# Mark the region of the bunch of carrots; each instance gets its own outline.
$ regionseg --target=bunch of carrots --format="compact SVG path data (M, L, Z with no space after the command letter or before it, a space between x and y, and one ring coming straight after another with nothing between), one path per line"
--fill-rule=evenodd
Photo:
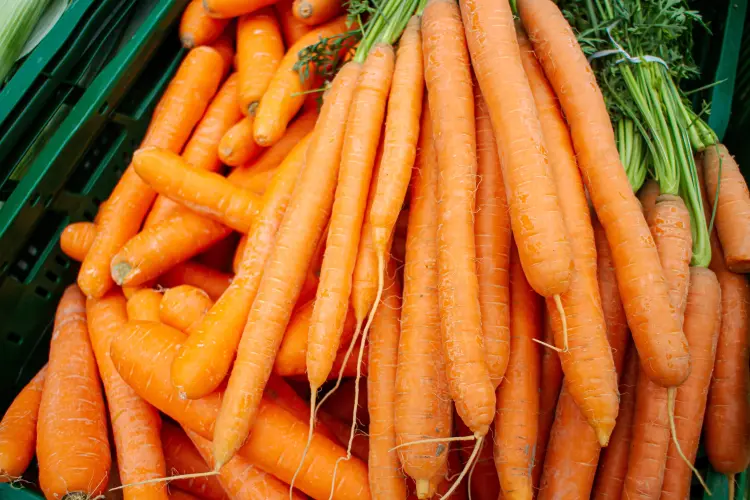
M601 90L572 30L553 0L517 0L515 16L510 0L192 0L183 15L179 35L188 52L156 109L140 148L94 222L72 223L61 235L62 250L81 264L78 283L67 288L58 307L48 363L17 397L0 424L0 481L36 480L25 472L36 454L39 486L48 499L84 500L120 490L125 499L243 499L610 498L687 498L702 430L711 466L732 478L750 463L750 287L743 275L750 261L750 193L737 165L723 146L708 149L697 158L708 220L715 217L709 268L691 267L690 216L683 202L648 183L637 195L630 187Z

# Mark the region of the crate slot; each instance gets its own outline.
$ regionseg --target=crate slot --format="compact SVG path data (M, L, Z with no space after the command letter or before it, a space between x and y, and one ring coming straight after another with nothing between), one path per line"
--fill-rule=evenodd
M117 146L118 140L124 133L123 127L112 122L107 124L99 135L89 147L80 163L72 173L65 185L65 190L72 193L77 194L83 193L94 173L98 171L103 159L109 158L110 151Z
M65 222L66 216L48 210L39 222L39 223L17 258L11 266L9 276L20 282L24 283L33 278L32 273L36 266L38 259L51 242L56 241L57 233L61 230L62 226Z
M8 332L6 335L6 341L12 343L16 345L21 345L23 342L23 338L18 334L14 332Z

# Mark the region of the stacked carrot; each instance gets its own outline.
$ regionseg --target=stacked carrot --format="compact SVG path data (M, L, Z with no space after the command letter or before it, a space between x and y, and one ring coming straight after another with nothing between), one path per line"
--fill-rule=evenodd
M41 487L48 498L91 498L111 488L109 421L124 498L398 498L442 496L496 498L686 498L704 417L708 457L716 469L732 477L750 463L748 328L750 289L742 275L750 259L747 188L726 149L706 150L704 174L709 200L721 179L710 269L690 267L690 218L680 198L633 192L620 162L603 96L569 25L552 0L517 0L521 23L515 23L509 0L383 0L377 9L338 0L193 0L184 12L179 35L189 52L156 110L141 148L93 223L71 223L60 238L64 252L82 263L77 285L67 288L56 317L48 364L19 395L0 425L0 481L20 477L37 451Z

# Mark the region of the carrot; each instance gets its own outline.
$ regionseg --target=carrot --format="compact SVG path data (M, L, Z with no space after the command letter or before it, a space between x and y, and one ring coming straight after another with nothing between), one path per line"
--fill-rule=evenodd
M236 56L234 48L236 41L236 28L233 23L230 23L223 32L210 46L219 52L225 63L225 71L227 72L236 69Z
M260 201L256 195L236 186L219 174L195 169L174 153L164 149L154 148L146 148L136 151L133 158L134 169L143 180L158 192L186 206L192 210L215 220L243 233L247 233L260 208ZM114 276L120 276L119 272L113 268Z
M181 400L170 380L170 367L185 338L184 334L168 326L155 323L138 323L129 325L113 340L112 357L118 370L129 385L154 406L187 428L208 439L212 436L216 416L219 411L222 397L221 392L215 392L206 397L194 400ZM240 456L285 482L290 482L300 460L308 432L306 425L287 411L263 398L260 405L253 432L239 452ZM310 450L311 456L307 458L296 483L300 490L315 498L328 498L331 490L330 481L336 459L345 456L345 450L321 435L315 433ZM336 485L334 499L368 498L367 467L357 459L340 465L342 472ZM148 359L150 363L143 363L143 359Z
M401 289L399 284L395 279L395 267L392 260L386 273L382 302L377 308L372 325L369 348L368 409L370 417L369 434L369 458L368 462L370 488L372 499L406 499L407 493L406 484L397 453L393 449L397 443L395 427L396 373L400 332ZM352 417L356 418L356 406Z
M77 286L71 285L65 291L58 306L50 349L48 366L38 414L36 452L39 465L39 480L41 488L47 498L64 498L74 500L94 497L102 493L107 484L111 461L106 414L96 363L86 328L85 298Z
M469 482L467 486L472 499L485 500L497 500L500 494L500 487L498 474L494 463L493 448L493 432L491 428L489 438L483 442L482 448L471 473ZM460 445L459 452L461 458L464 463L468 461L473 450L473 445L465 443ZM470 435L470 431L460 418L455 420L457 435Z
M212 220L188 210L181 211L178 206L175 215L145 229L129 240L112 259L112 270L113 278L119 285L136 286L158 277L176 265L186 261L210 247L230 234L231 230L220 222Z
M278 479L251 464L244 458L236 456L221 468L218 479L223 488L233 500L261 500L284 499L289 498L289 490L287 485ZM210 468L213 466L213 459L211 455L211 442L192 431L186 430L188 436ZM290 498L300 500L306 497L295 491Z
M160 305L159 320L164 323L190 335L195 332L195 328L200 322L213 305L213 302L204 290L188 285L182 285L165 290Z
M151 289L141 289L134 294L127 302L127 313L129 321L160 321L160 306L163 296L161 292Z
M509 253L511 241L510 221L504 183L502 176L499 156L488 109L479 89L475 86L476 133L477 137L477 211L475 217L475 235L477 258L477 271L483 334L488 367L493 384L497 387L502 381L507 365L510 347L509 338Z
M716 213L715 218L715 224L727 266L732 271L738 273L746 273L750 271L750 233L747 228L750 221L750 194L745 180L735 160L724 145L719 145L704 150L704 175L707 191L707 196Z
M166 288L187 284L200 288L206 292L212 300L217 301L228 287L232 280L232 276L212 269L197 263L191 262L186 262L175 266L159 278L159 284Z
M437 197L438 169L433 140L432 122L429 109L425 107L422 118L419 146L411 189L411 207L407 229L401 336L399 346L396 382L395 420L396 436L400 445L418 440L450 437L452 429L452 412L440 335L440 321L437 291L438 280L437 261L437 235L438 201ZM405 473L416 481L417 496L422 499L429 493L430 484L437 485L448 460L448 442L416 444L398 449L399 457Z
M236 167L244 165L254 158L261 152L262 148L255 143L253 139L253 118L250 116L246 116L229 129L222 138L219 144L219 157L223 163L232 167Z
M608 500L621 498L625 476L627 472L632 434L632 424L635 407L635 395L639 368L637 353L632 348L628 353L619 390L621 397L617 423L610 439L608 446L602 451L595 479L592 497L596 500Z
M170 476L178 475L206 473L210 470L204 459L184 431L177 426L169 422L164 422L161 429L161 440ZM175 479L172 484L182 489L209 500L223 500L229 498L219 481L219 476L205 476L186 479Z
M638 198L641 203L644 213L647 214L653 209L660 194L659 183L652 179L647 179L643 186L638 193Z
M311 89L312 78L302 81L299 74L293 67L297 63L299 52L306 47L319 41L319 39L339 35L347 31L346 18L342 16L311 31L298 40L287 50L257 107L254 125L254 134L255 142L262 146L267 147L273 145L284 135L287 125L300 109L305 99L304 92Z
M237 96L239 76L234 72L223 84L207 108L203 117L196 126L194 132L182 151L182 158L195 168L214 172L220 170L221 162L218 155L218 145L224 134L236 123L241 119L242 115L239 109ZM146 229L167 219L179 212L186 212L188 209L163 196L158 195L144 224Z
M191 0L182 15L179 30L179 36L182 43L183 47L190 49L196 46L209 44L219 37L229 22L229 19L217 19L209 16L203 7L203 0Z
M300 171L303 167L311 136L306 136L283 162L267 194L263 199L264 205L258 220L248 237L249 243L241 262L237 275L218 301L195 327L172 369L172 380L175 386L189 398L201 397L215 390L228 374L263 273L264 267L272 250L277 232L285 213Z
M272 4L276 0L203 0L203 5L205 9L212 17L221 18L229 18L236 17L250 13Z
M296 18L307 25L314 26L328 21L344 12L344 6L341 0L295 0L293 6L293 13Z
M89 299L86 304L87 319L90 338L105 391L117 454L117 463L120 479L123 485L165 477L166 467L159 434L161 420L157 411L137 395L123 380L117 372L110 356L110 345L113 338L128 321L125 299L119 291L111 291L101 299ZM164 500L168 497L165 483L152 483L127 487L123 489L124 500L142 500L157 499Z
M540 387L538 429L534 467L532 471L534 485L538 490L552 427L555 419L556 410L563 380L563 373L557 352L551 349L542 349L540 365ZM545 314L543 339L545 343L550 345L554 343L554 336L550 323L549 317Z
M642 364L648 377L663 386L677 386L685 380L689 372L689 358L686 340L677 320L673 315L666 282L654 243L638 202L633 193L619 158L610 118L595 76L577 42L570 26L554 3L549 0L518 0L517 4L522 20L536 53L557 96L570 126L574 147L584 181L598 216L605 230L612 253L623 303Z
M189 493L176 488L170 488L169 496L170 500L201 500L200 498Z
M684 329L689 344L692 363L690 377L677 389L673 404L674 424L672 431L674 439L669 446L660 500L689 498L692 471L699 444L711 378L713 371L721 319L721 291L719 282L714 272L705 268L693 267L690 270L690 281L685 312Z
M216 92L224 73L224 62L220 54L212 48L202 46L191 50L181 65L155 110L150 126L141 144L142 147L161 147L175 152L181 150L188 138L194 125L199 121L212 97ZM143 182L132 167L128 167L106 203L100 210L97 235L81 267L78 278L79 286L88 297L100 298L114 284L109 270L111 260L127 241L137 233L155 197L156 193Z
M523 66L527 76L539 117L544 142L549 152L551 169L558 195L558 199L573 257L573 268L570 272L569 288L558 297L568 318L562 318L558 312L558 300L547 298L547 308L557 347L564 346L560 356L562 368L565 375L567 391L595 431L599 444L605 447L614 426L619 406L617 390L617 376L607 336L606 325L600 299L596 266L597 262L595 239L584 188L577 165L569 130L560 110L556 97L548 82L526 35L519 25L517 37Z
M284 45L279 24L273 11L269 6L249 15L243 16L238 20L237 31L237 46L238 70L240 78L239 97L240 108L245 115L253 116L258 103L265 92L284 55ZM250 137L252 133L252 122L250 122L249 131Z
M276 241L267 261L239 348L217 423L214 438L214 456L219 464L226 463L245 440L253 423L263 386L271 372L274 359L309 267L310 262L331 210L343 139L345 119L359 72L359 65L347 64L340 70L324 103L320 117L307 152L307 164L316 165L314 169L303 169L276 237ZM251 388L247 383L248 379L254 381Z
M0 483L14 481L24 473L33 460L37 437L37 425L38 415L47 369L45 365L37 374L16 396L0 422Z
M72 259L79 262L83 261L91 246L96 236L96 227L94 223L88 222L72 223L65 227L60 236L60 247L65 254Z
M274 6L283 35L286 46L291 46L298 40L314 28L297 19L294 13L293 6L294 0L278 0Z
M511 248L510 271L510 290L512 307L510 313L511 352L504 382L497 390L497 417L495 421L495 441L494 456L503 496L507 498L522 498L531 499L533 495L532 469L534 464L534 450L537 439L539 402L539 347L534 341L542 336L542 302L527 281L514 243ZM547 451L547 461L552 450Z
M264 391L264 397L286 410L298 419L302 421L308 421L311 409L307 404L283 378L278 376L271 376ZM316 430L331 440L340 442L332 431L325 425L319 425ZM367 455L365 455L363 460L367 460Z
M463 466L458 449L452 449L452 453L448 453L448 466L444 473L442 482L436 486L435 495L441 498L445 496L452 486L452 481L461 470ZM468 491L465 485L459 485L460 487L454 490L450 497L455 500L468 500Z
M238 271L240 266L243 259L244 253L247 247L248 241L248 235L242 235L236 247L235 253L233 257L232 264L232 271L236 274Z

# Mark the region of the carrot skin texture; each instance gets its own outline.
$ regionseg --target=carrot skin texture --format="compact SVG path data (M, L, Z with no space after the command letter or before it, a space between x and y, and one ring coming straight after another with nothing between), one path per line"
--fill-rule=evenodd
M269 5L273 4L275 0L203 0L203 7L212 17L221 18L232 18L251 13Z
M503 496L508 499L533 499L533 484L532 471L538 430L540 353L538 344L532 340L542 337L542 323L543 305L540 297L535 293L526 279L514 244L511 250L510 275L511 303L516 306L511 307L510 327L511 331L511 349L509 363L504 382L497 390L497 415L495 419L495 441L494 456Z
M222 397L221 392L215 392L206 397L194 400L180 399L170 380L170 367L186 335L163 324L142 322L129 325L114 339L111 350L113 360L118 370L128 384L150 403L187 428L207 439L211 438ZM254 429L244 446L239 451L239 455L267 472L288 483L291 479L299 463L308 433L307 425L282 408L264 398L260 405ZM330 479L336 459L345 456L345 450L320 434L315 433L310 451L312 455L306 459L295 484L303 492L315 498L328 499L330 492ZM356 458L340 464L334 499L341 500L369 496L366 466ZM320 477L326 478L322 483Z
M33 459L36 445L38 414L47 370L45 365L37 374L16 396L0 422L0 482L10 482L25 472Z
M79 222L69 224L63 231L60 236L60 247L65 254L72 259L78 262L84 260L96 236L96 228L94 223L88 222Z
M181 331L190 335L193 329L213 306L213 302L204 290L188 285L181 285L166 290L163 295L160 305L160 312L159 317L160 321Z
M230 284L232 280L232 276L207 267L195 262L189 261L174 267L159 278L159 285L168 288L185 284L194 286L200 288L206 292L212 300L217 301Z
M37 425L37 441L36 450L39 463L39 479L41 488L47 498L61 498L71 492L81 492L94 496L102 494L107 484L111 463L110 445L108 441L106 412L97 368L86 325L85 298L77 286L71 285L65 291L58 306L52 338L46 379L41 400Z
M442 333L450 391L459 415L477 436L486 435L495 413L494 386L490 378L483 345L474 235L474 216L477 167L474 104L469 56L458 6L448 0L430 0L424 11L422 21L422 34L426 83L439 169L438 188L439 209L438 216L438 290Z
M714 365L721 320L721 288L715 273L709 269L694 267L690 269L690 282L685 315L684 331L689 343L692 363L691 373L687 380L677 389L674 410L676 437L684 454L693 464L697 453ZM668 453L662 490L660 500L689 498L692 472L679 455L674 442L670 442Z
M160 306L163 296L161 292L151 289L141 289L131 296L127 302L126 309L128 317L128 321L147 321L160 322Z
M128 320L125 300L120 292L110 291L101 299L89 299L86 304L87 318L89 333L96 360L104 387L117 454L117 464L122 485L166 477L166 466L159 433L161 425L161 419L157 411L142 399L125 383L116 370L110 356L110 346L112 339ZM128 487L123 490L123 497L127 500L166 500L168 497L166 485L162 482Z
M246 438L251 428L265 382L271 374L274 359L306 276L315 250L331 211L334 188L337 179L345 126L345 121L360 68L358 64L347 64L339 72L325 101L307 153L307 164L317 167L303 170L276 236L276 242L266 264L239 348L217 423L214 439L214 456L219 464L226 463ZM251 389L247 387L246 380L258 381Z
M219 157L224 164L233 167L238 167L248 163L257 156L263 149L254 142L252 130L253 130L253 120L252 116L246 116L231 127L223 136L219 144L218 151Z
M209 44L218 38L222 33L230 20L212 18L204 9L202 0L191 0L182 15L179 28L179 36L183 47L190 49L196 46Z
M244 114L252 115L259 101L265 92L272 77L284 55L284 44L279 24L273 11L268 7L250 15L239 17L237 31L237 49L238 71L240 81L239 90L239 104Z
M196 123L200 120L209 102L217 90L224 73L224 60L216 50L202 46L191 50L185 58L154 112L151 123L141 144L142 147L155 146L176 152L182 149ZM83 262L78 277L78 284L88 297L100 298L114 284L109 269L111 259L131 237L137 233L155 197L156 193L141 180L131 165L127 169L98 215L100 228L90 250Z

